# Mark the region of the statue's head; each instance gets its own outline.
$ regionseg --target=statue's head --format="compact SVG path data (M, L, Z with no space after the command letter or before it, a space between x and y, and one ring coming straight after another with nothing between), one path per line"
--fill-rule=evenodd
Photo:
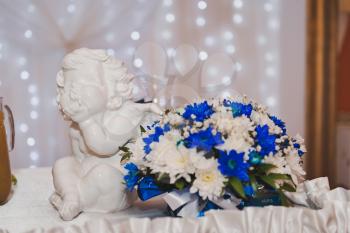
M73 51L64 57L63 61L62 68L57 75L57 88L58 90L57 101L61 109L65 116L74 121L81 121L97 113L102 112L108 109L112 110L120 107L124 101L132 98L132 82L133 76L127 72L127 69L122 62L110 56L103 50L98 50L82 48Z

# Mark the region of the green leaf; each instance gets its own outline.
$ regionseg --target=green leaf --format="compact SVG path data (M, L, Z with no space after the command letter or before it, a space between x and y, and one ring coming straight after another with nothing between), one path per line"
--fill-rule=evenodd
M122 154L121 162L120 162L122 165L126 163L128 161L129 161L130 158L132 154L131 152L127 152Z
M125 146L120 146L119 149L124 152L129 152L129 148Z
M242 182L238 179L234 177L232 177L229 179L229 183L231 187L240 197L245 199L246 197L246 195L245 195Z
M292 185L288 183L284 183L280 188L282 190L290 192L295 192L296 190L296 188Z
M183 190L186 185L186 182L184 180L180 179L181 180L177 180L175 183L175 187L179 190Z
M11 175L11 180L13 185L16 185L17 183L17 178L13 175Z
M180 139L182 140L177 141L176 145L177 147L181 145L182 144L183 145L184 144L184 140Z
M276 180L291 180L291 177L289 175L285 174L274 173L270 173L266 176L268 176L273 179Z
M275 180L272 178L268 176L260 176L259 178L266 184L270 186L275 189L276 189Z
M145 133L146 132L145 128L141 125L140 126L141 134Z
M259 176L259 177L264 183L274 188L275 189L277 189L276 182L278 180L292 181L291 177L289 175L285 174L273 173L271 173L267 175ZM283 183L289 186L286 186L287 190L289 188L289 189L293 187L289 187L291 185L289 185L285 182Z
M279 190L278 192L281 199L282 205L288 207L292 207L293 205L291 201L287 198L283 192Z
M159 173L157 176L157 180L159 183L166 184L170 183L170 178L168 174L166 173Z
M249 175L250 181L251 186L252 186L254 191L257 191L257 183L256 179L254 175Z
M258 173L262 173L265 174L269 171L274 168L276 168L276 166L272 164L267 164L263 163L261 164L257 167Z

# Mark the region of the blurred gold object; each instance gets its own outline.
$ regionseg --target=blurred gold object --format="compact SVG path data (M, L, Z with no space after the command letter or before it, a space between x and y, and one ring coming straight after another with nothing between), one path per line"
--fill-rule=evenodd
M350 13L350 0L340 0L340 9L343 13L344 12Z
M306 120L306 142L308 150L307 169L308 179L324 176L329 176L331 186L334 186L336 182L336 130L336 92L337 66L337 44L339 0L307 0L307 58L306 93L307 97Z
M12 178L9 157L9 148L11 151L14 147L14 122L12 112L8 106L2 103L3 99L4 98L0 97L0 204L4 204L8 199L11 189ZM10 139L11 143L10 144L10 148L8 147L6 130L5 127L5 115L3 109L8 115L8 119L10 124L11 134Z

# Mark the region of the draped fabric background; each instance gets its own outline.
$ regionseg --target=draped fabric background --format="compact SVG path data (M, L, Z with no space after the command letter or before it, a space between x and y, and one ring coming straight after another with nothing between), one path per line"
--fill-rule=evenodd
M167 0L162 1L150 0L115 1L73 0L50 1L38 0L27 1L23 0L0 0L0 94L13 109L16 123L16 146L11 156L12 167L25 167L50 166L57 158L69 155L70 151L67 122L63 121L55 102L56 91L55 78L64 54L80 47L99 48L108 49L108 53L122 59L136 76L135 81L135 99L145 97L165 106L176 106L195 98L232 95L237 93L246 94L270 107L272 111L286 121L290 134L304 133L304 100L305 0L209 0L205 1Z

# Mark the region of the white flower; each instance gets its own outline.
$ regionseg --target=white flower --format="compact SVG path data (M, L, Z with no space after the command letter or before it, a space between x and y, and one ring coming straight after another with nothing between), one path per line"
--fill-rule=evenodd
M268 172L272 173L287 174L291 174L289 166L287 166L287 162L285 158L277 154L274 155L271 155L265 156L264 160L263 158L263 163L275 165L277 167L272 169Z
M290 169L290 174L294 183L294 184L298 184L299 182L304 180L304 177L302 176L306 175L306 173L303 169L301 165L301 159L299 155L297 150L292 150L286 157L286 162L288 165Z
M153 162L153 163L160 164L165 164L166 159L168 155L169 154L174 153L174 147L176 150L176 144L181 138L181 137L180 133L176 130L172 130L164 135L159 137L159 142L156 142L152 143L153 147L151 152L146 156L146 159Z
M254 130L253 123L250 119L244 116L233 118L231 113L230 119L226 121L226 117L221 118L217 120L218 130L222 132L228 133L228 138L224 139L224 143L218 146L219 149L229 151L235 149L238 153L243 152L247 152L252 146L254 142L254 138L251 138L250 133Z
M166 162L167 171L170 177L170 183L174 183L179 179L183 177L187 182L191 182L191 178L190 174L194 174L195 170L195 167L193 163L191 158L198 155L197 154L196 149L188 149L182 145L181 145L176 148L178 153L173 153L172 156L168 156L168 158Z
M204 156L205 152L202 151L195 154L194 155L194 152L190 158L193 165L196 169L201 170L205 170L210 169L213 165L213 161L210 159L206 159Z
M183 177L186 181L190 182L191 180L190 174L194 174L195 168L193 163L191 157L197 156L196 149L188 149L182 145L177 145L177 142L182 138L179 132L175 130L167 133L159 139L159 143L154 143L154 146L151 152L146 156L147 162L147 166L152 169L152 173L165 173L169 175L171 184L175 183L179 179Z
M298 133L294 138L296 143L298 143L300 146L299 150L300 150L305 153L306 152L307 152L305 145L304 140Z
M278 134L280 134L282 130L281 128L276 125L275 124L269 117L268 114L263 111L257 111L253 110L251 114L251 119L257 124L262 126L264 125L268 125L269 129L269 133Z
M135 142L136 143L132 143L128 144L128 148L129 148L132 155L130 159L130 162L132 162L136 164L141 164L144 157L145 157L145 153L143 149L145 145L143 141L142 137L138 137Z
M195 174L196 178L193 183L190 189L190 193L194 193L198 192L200 196L204 199L214 200L220 196L224 187L224 183L226 179L220 172L217 168L218 167L218 163L215 159L211 158L213 159L208 159L206 169L198 169Z
M169 113L165 115L161 121L164 124L169 123L171 125L178 125L184 122L184 119L177 113L173 111L170 111Z
M252 144L241 135L240 135L236 133L231 133L228 137L227 139L224 139L224 143L216 147L219 148L217 149L229 151L231 150L235 150L239 153L244 152L246 152L251 148Z

